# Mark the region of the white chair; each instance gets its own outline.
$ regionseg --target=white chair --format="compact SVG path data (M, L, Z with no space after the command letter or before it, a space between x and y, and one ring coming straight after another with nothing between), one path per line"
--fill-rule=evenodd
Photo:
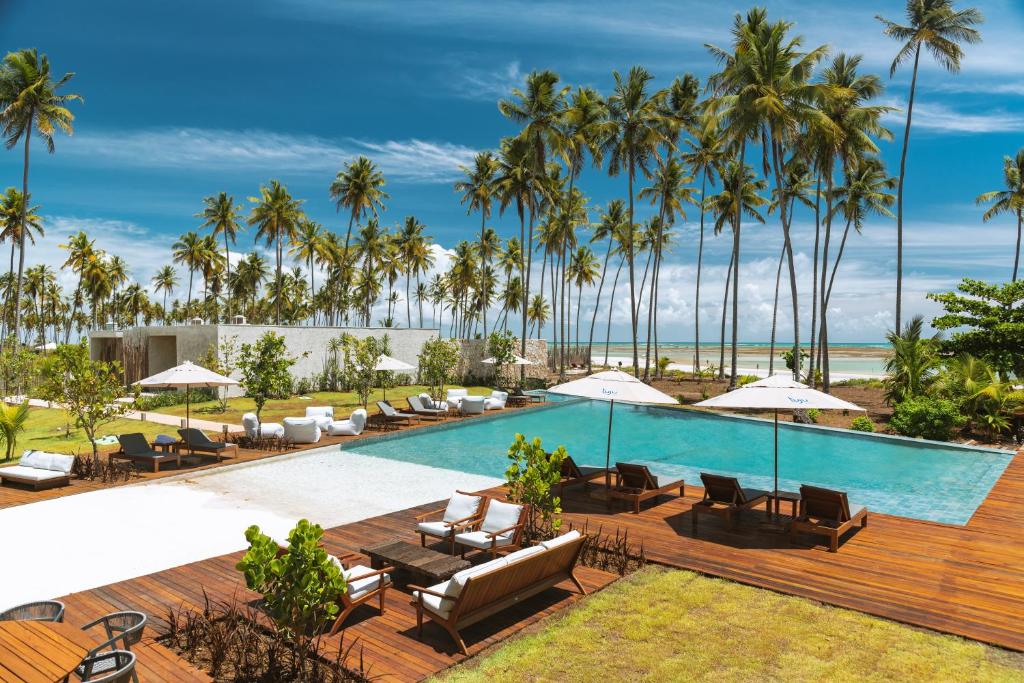
M285 431L284 426L278 423L268 422L260 422L255 413L247 413L242 416L242 424L247 438L254 440L261 438L279 438L283 436Z
M492 391L490 396L485 398L484 405L485 410L489 410L504 409L508 398L508 393L503 391L497 391Z
M481 396L464 396L460 402L460 411L462 415L474 415L483 414L485 407L485 397Z
M333 421L327 426L327 434L331 436L355 436L361 434L365 428L367 417L367 410L360 408L354 411L348 419Z
M324 432L334 420L333 411L333 407L307 407L305 411L305 417L316 419L318 427Z
M528 510L527 506L491 500L478 530L457 533L454 538L454 544L463 547L462 553L464 557L466 546L490 552L494 558L499 548L514 547L520 546Z
M284 438L294 444L308 444L317 443L320 439L321 435L321 431L316 418L306 417L289 417L284 419Z
M447 389L446 400L447 405L457 410L461 408L462 399L468 396L468 389Z
M38 491L43 489L66 485L70 483L70 475L74 460L74 456L38 451L28 450L23 453L18 465L0 468L0 481L4 482L8 481L29 486Z
M418 395L423 403L424 407L437 410L448 412L450 407L447 401L440 400L436 401L427 393L425 392Z
M452 496L445 508L427 512L417 516L417 531L421 536L421 545L425 547L427 536L448 540L451 551L454 553L453 532L466 525L471 524L477 520L485 501L485 497L456 491ZM427 518L443 513L440 520L432 521Z

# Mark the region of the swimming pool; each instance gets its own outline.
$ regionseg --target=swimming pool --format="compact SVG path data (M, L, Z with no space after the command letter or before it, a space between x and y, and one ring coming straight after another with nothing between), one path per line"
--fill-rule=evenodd
M965 525L1013 457L1013 453L787 424L779 429L779 487L794 491L803 483L845 490L852 501L879 512L953 524ZM603 464L607 434L608 403L575 400L541 408L443 425L349 443L342 450L486 475L501 477L507 465L506 452L516 433L541 438L548 449L564 445L578 464ZM689 483L699 484L700 471L737 476L745 486L771 489L773 465L772 450L773 426L770 421L681 410L616 404L612 442L612 460L646 463L660 472L682 476Z

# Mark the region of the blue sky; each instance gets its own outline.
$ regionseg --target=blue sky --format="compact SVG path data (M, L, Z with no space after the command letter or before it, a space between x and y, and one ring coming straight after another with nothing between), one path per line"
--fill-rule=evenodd
M478 230L478 217L466 215L451 187L459 165L516 129L498 114L495 102L533 69L552 68L567 82L610 90L612 70L644 64L663 86L687 70L703 77L715 68L703 43L726 44L732 15L750 4L693 2L418 3L305 0L136 3L110 1L39 3L0 1L0 38L5 48L36 47L49 55L55 71L76 71L72 88L87 100L76 108L76 135L58 139L56 155L34 154L29 186L46 219L48 233L28 260L61 263L60 241L70 232L85 228L107 250L124 255L143 284L168 257L174 237L197 226L202 197L225 189L242 202L272 177L306 200L307 214L336 231L346 227L327 195L327 185L345 161L364 153L383 167L391 197L382 220L390 225L413 213L445 249ZM1009 279L1015 226L1005 218L983 225L973 197L1001 185L1001 158L1024 144L1024 7L1012 1L977 0L986 18L983 44L969 47L962 73L953 77L923 59L906 191L906 306L912 311L934 313L923 294L948 288L965 275L991 280ZM837 279L831 336L834 341L876 340L893 322L895 222L875 219L851 243ZM902 20L902 2L847 3L765 2L771 16L791 19L808 44L864 54L864 68L885 75L885 103L903 106L910 74L886 77L896 45L882 35L875 13ZM780 229L772 222L746 230L741 288L741 338L767 338ZM692 339L696 211L681 230L663 277L662 338ZM729 246L722 239L709 241L701 315L710 330L716 317ZM596 206L625 194L625 178L588 170L580 185ZM803 297L808 298L813 216L798 215L795 231ZM0 153L0 185L20 185L20 153ZM491 221L503 237L519 231L513 215ZM884 157L895 175L899 146L885 144ZM628 308L616 312L613 336L622 336ZM898 114L889 122L898 140L903 121ZM240 246L251 249L251 236L244 235ZM780 330L788 325L783 303Z

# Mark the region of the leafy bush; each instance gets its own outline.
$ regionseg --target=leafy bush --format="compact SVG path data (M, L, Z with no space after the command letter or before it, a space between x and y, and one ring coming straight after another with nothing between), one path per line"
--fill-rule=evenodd
M893 415L889 423L890 427L899 434L912 437L946 441L966 424L967 418L961 414L959 406L951 400L923 396L909 399L896 405Z
M809 420L812 424L816 424L821 413L820 409L811 408L806 411L807 416Z
M753 382L760 380L760 377L756 375L740 375L737 379L737 386L744 386Z
M298 359L288 356L284 338L273 332L267 332L253 344L242 344L238 364L241 374L241 383L245 389L246 395L254 401L256 414L258 421L266 401L273 398L287 397L292 387L292 378L289 371Z
M315 385L316 386L314 378L297 378L293 384L293 393L300 395L304 395L309 393L314 390Z
M867 432L874 432L875 428L874 424L870 418L866 416L858 416L851 422L851 429L856 431Z
M561 512L559 497L552 494L560 481L562 463L568 455L564 447L560 446L550 453L544 451L540 437L528 442L524 435L516 433L514 441L508 451L509 466L505 474L508 487L508 499L517 503L532 505L533 514L528 531L531 537L541 530L557 533L561 523L559 516Z
M339 611L338 597L348 589L340 567L329 555L320 543L323 533L323 528L302 518L288 536L288 547L283 552L274 540L262 533L257 525L249 526L244 535L251 546L235 567L244 573L247 587L262 594L264 607L279 629L289 637L298 640L318 634Z
M186 401L185 390L170 390L157 393L152 396L140 397L136 400L137 409L144 412L154 411L160 408L180 405L184 405ZM191 388L190 393L190 402L195 403L215 400L217 396L213 388Z
M839 381L835 381L831 383L832 387L856 387L878 389L884 388L884 383L881 379L871 378L853 378Z

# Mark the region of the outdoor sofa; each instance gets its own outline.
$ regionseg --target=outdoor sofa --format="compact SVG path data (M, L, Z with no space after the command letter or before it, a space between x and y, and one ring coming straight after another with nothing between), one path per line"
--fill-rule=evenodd
M35 491L69 485L71 472L74 461L74 456L30 450L26 450L21 457L18 465L0 468L0 479L4 484L13 483L28 486Z

